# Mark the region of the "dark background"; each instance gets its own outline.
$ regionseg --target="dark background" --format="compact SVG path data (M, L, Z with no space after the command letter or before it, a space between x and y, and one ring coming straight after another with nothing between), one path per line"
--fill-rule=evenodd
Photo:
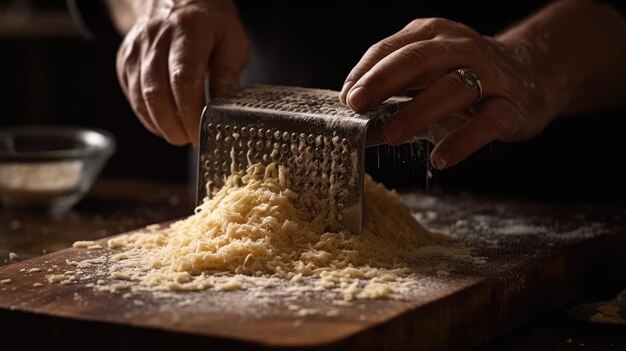
M64 0L0 0L0 101L2 108L1 126L36 123L84 125L109 130L117 137L118 150L105 169L103 176L181 181L188 181L193 160L191 149L171 146L146 131L134 116L119 87L115 73L115 53L121 38L96 29L96 40L87 41L68 17ZM242 84L261 83L304 86L339 90L348 72L370 45L400 29L414 17L444 17L462 22L488 36L497 33L544 5L545 1L328 1L248 0L238 2L243 21L253 42L254 57L242 80ZM442 172L435 172L428 186L440 189L495 193L501 195L581 202L625 204L626 190L623 151L626 145L624 111L603 111L591 115L567 117L553 124L539 137L529 141L510 144L494 143L461 164ZM368 151L368 171L392 187L425 188L427 146L423 145L411 151L408 146L393 149L383 148Z

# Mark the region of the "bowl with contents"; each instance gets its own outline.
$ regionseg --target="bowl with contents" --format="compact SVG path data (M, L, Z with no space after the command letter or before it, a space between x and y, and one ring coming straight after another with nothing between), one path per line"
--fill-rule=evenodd
M8 208L36 210L57 214L64 212L78 202L91 186L115 149L115 138L106 131L81 127L57 126L16 126L0 128L0 197L4 205Z

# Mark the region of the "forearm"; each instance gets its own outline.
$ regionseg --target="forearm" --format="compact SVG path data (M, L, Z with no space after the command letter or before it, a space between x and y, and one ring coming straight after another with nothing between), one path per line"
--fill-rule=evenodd
M579 0L563 0L552 4L513 28L496 37L498 41L517 47L520 60L530 60L536 72L536 78L544 82L545 92L554 105L555 114L565 114L582 113L599 109L626 106L626 22L623 16L611 7L598 2Z

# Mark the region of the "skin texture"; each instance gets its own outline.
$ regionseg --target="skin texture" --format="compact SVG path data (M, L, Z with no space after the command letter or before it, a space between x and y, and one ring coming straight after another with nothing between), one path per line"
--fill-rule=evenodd
M362 112L395 95L407 95L414 96L383 129L383 136L390 145L398 145L408 141L429 125L454 112L471 111L473 117L453 131L434 148L430 158L433 166L440 169L456 164L491 141L517 141L537 136L557 115L584 112L619 104L626 95L626 29L623 17L610 7L589 1L560 1L549 6L512 29L494 38L483 36L462 24L439 18L414 20L399 32L372 46L348 75L341 94L341 101L355 111ZM480 77L483 88L483 98L477 103L477 91L468 89L453 71L458 68L467 68Z
M442 169L458 163L491 141L516 141L534 137L559 115L580 113L624 105L626 90L626 29L624 18L613 8L598 2L583 0L562 0L554 2L537 13L496 37L487 37L462 24L439 18L416 19L395 34L372 46L349 74L341 93L341 101L355 111L362 112L395 95L408 95L413 97L383 129L383 135L389 144L396 145L406 142L429 125L452 113L460 112L471 117L437 144L431 155L432 166ZM212 98L237 89L238 76L248 61L250 45L231 0L107 0L115 23L126 36L118 52L117 67L120 83L135 112L146 128L173 144L197 143L201 110L204 103L204 80L208 78ZM468 89L453 71L458 68L468 68L480 78L484 89L479 102L477 91Z
M204 83L208 79L211 97L216 97L237 89L240 72L245 68L250 56L250 47L248 39L239 19L235 6L228 0L151 0L121 3L111 10L118 28L123 32L128 28L125 38L118 51L116 66L120 84L138 118L149 131L164 138L173 145L197 144L201 111L205 104ZM120 11L125 6L128 11ZM129 29L129 23L134 23Z

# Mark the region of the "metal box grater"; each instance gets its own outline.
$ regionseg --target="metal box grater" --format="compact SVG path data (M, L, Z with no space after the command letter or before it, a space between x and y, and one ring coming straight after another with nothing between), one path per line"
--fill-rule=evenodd
M339 103L338 92L304 88L256 85L249 87L213 101L205 109L202 116L199 153L198 203L207 195L207 184L212 189L220 189L226 177L234 172L243 171L251 164L276 162L291 169L290 176L294 191L312 189L317 195L320 204L334 214L338 228L346 229L353 233L361 233L362 217L364 169L364 147L382 144L380 128L386 119L394 113L405 99L393 98L364 114L355 113ZM313 213L322 208L310 208Z

